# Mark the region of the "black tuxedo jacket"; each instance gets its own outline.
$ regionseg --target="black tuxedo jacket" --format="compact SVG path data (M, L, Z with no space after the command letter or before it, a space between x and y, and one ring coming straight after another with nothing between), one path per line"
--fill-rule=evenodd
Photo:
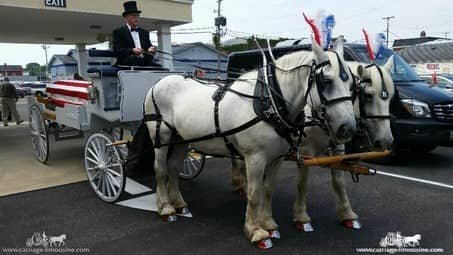
M117 65L140 66L146 66L153 65L153 57L145 54L143 58L138 57L133 54L133 49L135 46L129 27L125 25L113 31L113 48L117 58ZM142 28L138 28L139 35L141 47L146 52L152 45L149 39L149 32Z

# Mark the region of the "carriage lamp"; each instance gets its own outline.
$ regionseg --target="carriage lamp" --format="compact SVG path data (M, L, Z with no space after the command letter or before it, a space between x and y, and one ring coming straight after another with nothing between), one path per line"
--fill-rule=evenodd
M98 95L98 91L96 87L92 85L90 85L90 87L89 85L87 89L88 91L88 97L91 103L94 104L96 103L97 95Z
M401 99L401 102L404 107L412 116L417 117L428 118L432 117L431 112L427 103L422 102L414 99Z

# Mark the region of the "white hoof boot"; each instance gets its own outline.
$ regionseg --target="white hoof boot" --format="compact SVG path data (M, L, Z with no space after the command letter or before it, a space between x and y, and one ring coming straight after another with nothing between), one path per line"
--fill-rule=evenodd
M269 232L269 237L272 239L280 239L281 237L280 232L277 230L271 230L267 231Z
M177 208L176 210L176 214L184 216L189 216L191 217L192 215L189 209L187 208L189 207L184 207L182 208Z
M313 232L314 230L314 229L310 222L303 223L301 222L296 222L296 229L300 231L309 232Z
M265 249L269 249L273 247L273 243L272 243L271 239L266 239L259 241L255 243L256 247L260 249L267 250Z
M161 217L162 221L167 222L176 222L177 220L177 216L175 215L162 215Z
M358 220L344 220L342 223L343 226L350 229L354 229L358 230L362 228L360 221Z

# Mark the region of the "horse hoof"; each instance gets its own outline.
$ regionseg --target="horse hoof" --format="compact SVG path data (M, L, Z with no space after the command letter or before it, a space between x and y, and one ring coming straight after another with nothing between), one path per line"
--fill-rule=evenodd
M309 232L313 232L314 230L314 229L311 224L310 222L304 223L300 222L296 222L296 229L300 231Z
M177 220L177 216L175 215L162 215L161 217L162 221L167 222L176 222Z
M264 250L269 249L273 247L273 243L272 243L271 239L266 239L259 241L255 244L257 248Z
M280 232L277 230L271 230L267 231L269 232L269 237L272 239L280 239L281 237Z
M361 224L359 220L344 220L342 223L343 226L350 229L357 229L355 230L361 229Z
M177 208L176 210L176 214L183 215L187 215L191 214L190 210L186 207L182 207L184 208Z

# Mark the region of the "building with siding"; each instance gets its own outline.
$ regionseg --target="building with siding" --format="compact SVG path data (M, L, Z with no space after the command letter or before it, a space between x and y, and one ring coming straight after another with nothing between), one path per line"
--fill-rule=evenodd
M406 60L419 74L428 74L437 73L439 74L444 73L449 74L453 74L453 42L450 40L446 40L442 41L435 41L412 46L406 48L398 52L402 58Z
M0 65L0 76L23 76L23 67L20 65Z
M172 45L173 57L173 66L175 71L183 71L187 73L192 73L198 66L214 70L205 70L206 78L218 78L218 75L216 71L218 67L217 61L218 57L217 50L213 47L209 45L201 43L191 43L187 44ZM220 52L220 70L227 70L227 64L228 56ZM226 79L226 74L221 72L221 78ZM165 55L160 56L165 58Z
M79 55L77 51L72 49L65 55L54 55L49 62L49 68L52 80L63 79L68 78L72 79L74 74L74 73L78 73L79 68L78 67L78 61ZM101 65L113 65L112 59L108 58L88 57L88 68ZM87 76L83 78L88 78Z

